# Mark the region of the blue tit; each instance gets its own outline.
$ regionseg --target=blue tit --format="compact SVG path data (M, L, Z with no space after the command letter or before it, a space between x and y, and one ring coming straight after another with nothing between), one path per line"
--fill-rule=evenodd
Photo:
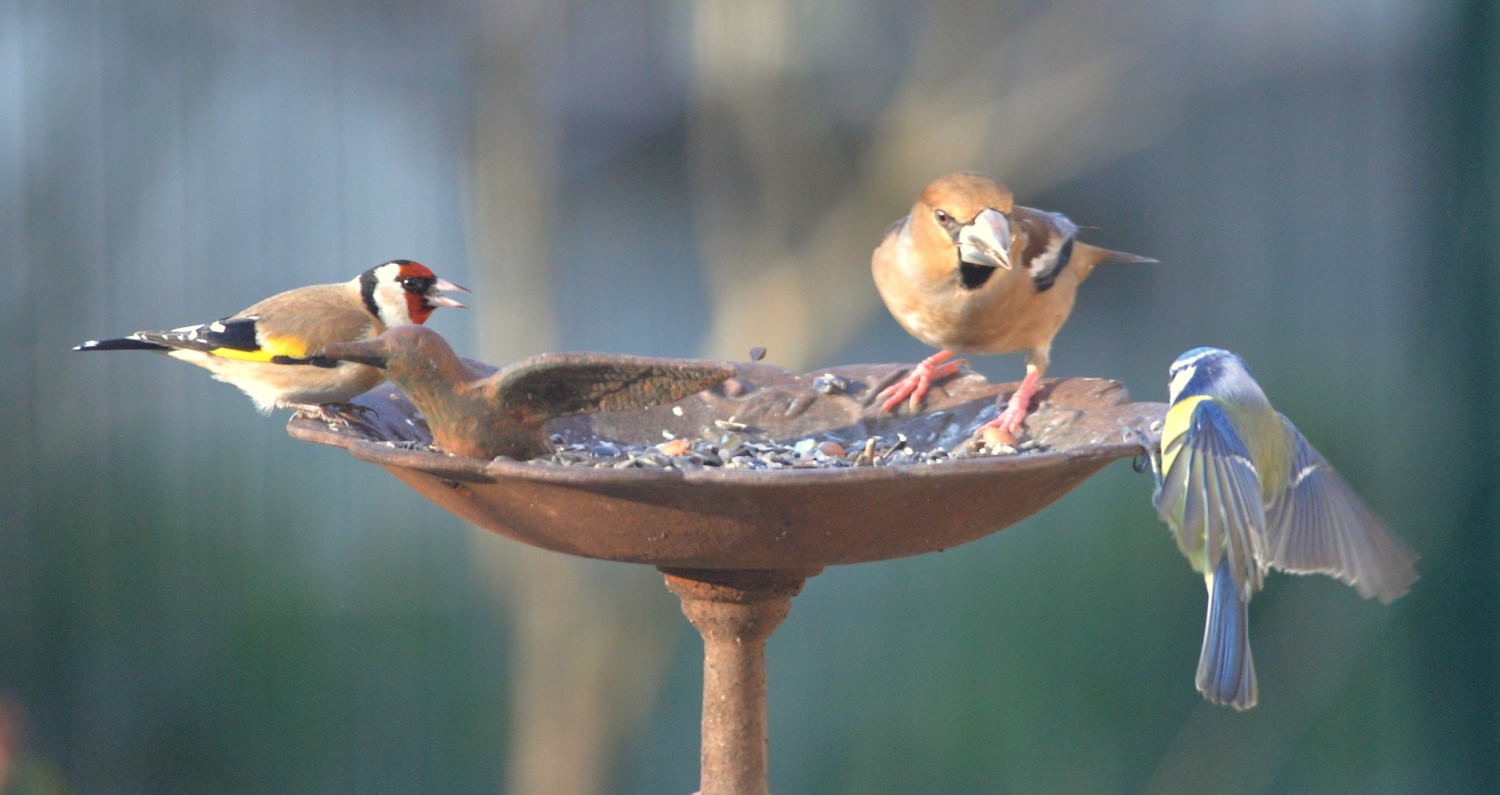
M1298 574L1324 573L1354 587L1362 597L1388 602L1404 594L1417 577L1413 565L1417 556L1392 534L1291 422L1275 410L1238 355L1216 348L1197 348L1180 355L1170 368L1169 407L1162 432L1153 503L1195 570L1204 573L1210 604L1195 682L1207 700L1245 711L1257 702L1257 683L1248 637L1248 601L1262 586L1264 572L1271 568Z

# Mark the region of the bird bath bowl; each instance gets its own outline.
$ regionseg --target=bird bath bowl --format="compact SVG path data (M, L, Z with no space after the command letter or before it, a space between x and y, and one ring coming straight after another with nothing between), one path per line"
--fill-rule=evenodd
M356 458L378 464L430 500L468 521L511 539L566 554L657 566L705 643L701 786L702 795L763 795L767 792L765 642L807 579L827 566L883 560L942 550L984 537L1041 510L1113 460L1140 454L1158 435L1165 404L1132 403L1120 383L1096 378L1044 381L1025 429L1039 446L1018 453L961 457L924 463L892 463L898 456L879 457L872 465L745 470L714 466L686 468L608 468L455 456L432 450L425 422L400 391L388 383L356 399L364 419L342 426L298 415L287 426L293 438L346 448ZM996 415L996 404L1015 388L969 373L944 381L930 392L921 413L880 414L874 395L907 372L906 365L853 365L799 375L764 364L736 363L735 378L671 405L552 419L546 430L560 445L657 444L668 438L720 441L742 439L834 441L852 450L878 437L886 448L958 450L977 426Z

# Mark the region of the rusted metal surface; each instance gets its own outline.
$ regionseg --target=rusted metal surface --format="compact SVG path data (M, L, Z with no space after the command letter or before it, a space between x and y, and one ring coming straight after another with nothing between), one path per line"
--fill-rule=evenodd
M1046 451L901 466L767 471L598 469L446 455L421 446L430 441L425 423L400 393L388 384L356 400L368 409L366 421L335 428L318 419L295 417L287 428L295 438L345 447L356 457L382 466L423 495L470 522L516 540L567 554L672 567L723 569L803 569L908 556L953 547L997 531L1045 507L1111 461L1142 452L1121 434L1129 426L1154 441L1165 404L1131 402L1120 384L1095 378L1045 381L1025 430L1044 445ZM732 419L771 439L832 438L852 445L869 436L904 434L912 446L958 444L995 411L1014 386L990 384L976 373L952 379L930 392L922 414L881 415L872 395L905 372L903 365L853 365L798 376L768 365L737 362L735 378L670 406L556 419L546 429L568 441L660 442L665 431L681 438L720 438L714 419ZM850 386L844 394L824 395L813 383L824 372L843 377Z
M764 653L768 637L789 612L791 598L801 591L806 578L818 571L753 571L668 569L664 571L667 587L680 597L684 614L701 635L704 643L704 668L699 795L765 795L768 791L767 686Z

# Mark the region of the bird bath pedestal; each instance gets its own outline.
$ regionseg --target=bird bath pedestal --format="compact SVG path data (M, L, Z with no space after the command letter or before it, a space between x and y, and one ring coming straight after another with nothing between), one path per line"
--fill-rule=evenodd
M702 795L767 795L766 641L807 579L829 565L877 561L946 549L994 533L1047 506L1113 460L1143 453L1139 440L1155 441L1165 409L1161 403L1132 403L1119 383L1092 378L1045 381L1026 429L1040 446L1015 454L960 457L928 463L901 463L891 448L958 450L976 427L993 416L1015 385L992 385L976 373L948 379L930 393L920 414L881 415L873 395L908 369L900 365L846 366L799 376L765 364L737 364L734 379L672 405L552 420L547 430L563 444L658 444L666 435L693 440L835 441L852 451L873 438L881 439L873 465L744 470L718 466L695 468L610 468L453 456L432 450L425 422L399 391L386 384L355 401L367 409L360 421L335 427L315 418L293 417L287 431L297 439L344 447L355 457L381 466L423 495L468 521L509 538L562 553L657 566L705 645L700 788Z

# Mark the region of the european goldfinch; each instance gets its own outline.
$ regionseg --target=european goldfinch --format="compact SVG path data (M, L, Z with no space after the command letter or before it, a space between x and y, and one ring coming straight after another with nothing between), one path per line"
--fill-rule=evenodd
M877 288L891 314L913 337L942 350L918 364L907 377L882 391L883 411L893 411L906 399L914 412L933 382L958 372L963 360L948 361L955 352L986 354L1027 352L1026 375L1000 416L988 424L1013 435L1022 425L1039 382L1049 366L1052 341L1070 314L1078 286L1099 264L1155 262L1148 258L1095 247L1075 239L1079 228L1063 215L1014 205L1011 190L988 176L956 172L936 179L921 192L908 216L890 225L872 256L872 271Z
M424 323L436 308L465 306L442 292L467 290L434 275L425 265L409 260L394 260L373 267L348 282L307 286L280 293L221 320L164 331L139 331L122 338L88 341L74 348L81 351L144 350L159 352L207 369L215 378L240 388L264 415L277 408L311 409L326 404L343 403L383 382L385 376L378 368L330 359L321 354L328 343L373 338L393 326Z
M329 344L324 355L382 369L426 419L436 445L445 452L484 459L507 456L520 460L543 454L551 450L544 426L549 419L576 414L633 409L674 402L717 384L734 375L733 368L722 363L583 353L543 354L498 369L460 358L437 331L415 326L395 327L375 339Z
M1158 483L1152 501L1194 569L1203 573L1209 594L1209 607L1196 679L1197 687L1209 701L1243 710L1256 705L1257 683L1248 637L1248 603L1270 568L1295 573L1324 573L1354 587L1362 597L1388 602L1404 594L1418 577L1413 566L1417 556L1392 534L1287 418L1275 411L1239 356L1221 349L1197 348L1182 354L1170 368L1169 406L1161 436L1160 461L1152 460Z

